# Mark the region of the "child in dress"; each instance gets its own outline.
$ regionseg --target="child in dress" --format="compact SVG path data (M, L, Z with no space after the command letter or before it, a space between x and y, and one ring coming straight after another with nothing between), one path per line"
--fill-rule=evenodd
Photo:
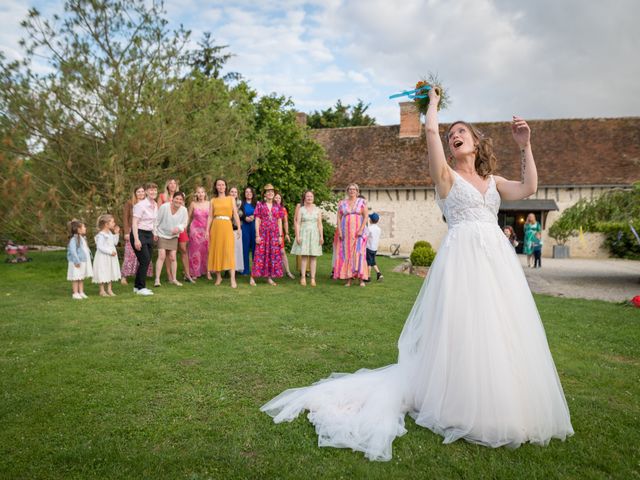
M119 264L117 255L116 246L119 240L119 233L120 229L115 223L114 217L109 214L103 214L98 219L97 225L99 232L95 237L96 251L93 267L94 272L93 283L99 284L99 295L104 297L109 296L115 296L112 290L111 282L118 281L121 277Z
M68 269L67 276L67 280L72 282L72 299L77 300L87 299L87 296L84 292L84 279L92 277L91 254L85 237L86 233L86 226L82 221L75 219L68 223L69 235L69 242L67 248Z
M541 232L536 232L533 241L532 239L532 244L534 260L534 268L541 268L541 254L543 243L541 236Z

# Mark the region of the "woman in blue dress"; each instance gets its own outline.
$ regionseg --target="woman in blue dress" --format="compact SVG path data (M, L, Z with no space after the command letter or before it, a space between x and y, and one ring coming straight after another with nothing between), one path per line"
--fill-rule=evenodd
M255 238L256 234L255 230L254 213L256 202L256 197L255 190L251 187L246 187L243 194L244 199L241 207L244 213L241 226L242 234L244 269L241 274L248 275L251 273L251 265L249 261L249 253L251 253L251 259L253 259L255 248Z

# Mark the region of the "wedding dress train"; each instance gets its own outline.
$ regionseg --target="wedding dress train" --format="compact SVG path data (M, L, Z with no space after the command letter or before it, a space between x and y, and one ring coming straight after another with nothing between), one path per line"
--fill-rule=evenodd
M417 423L443 436L445 444L460 439L492 447L516 447L525 442L546 445L551 438L563 439L573 434L569 412L538 312L517 256L497 223L500 198L492 176L484 195L457 174L448 197L438 200L449 228L406 322L398 343L398 363L375 370L360 370L352 374L334 374L310 386L285 391L261 407L276 423L294 420L302 410L309 410L308 418L315 426L320 445L361 450L370 460L391 460L393 439L406 433L404 418L408 412Z

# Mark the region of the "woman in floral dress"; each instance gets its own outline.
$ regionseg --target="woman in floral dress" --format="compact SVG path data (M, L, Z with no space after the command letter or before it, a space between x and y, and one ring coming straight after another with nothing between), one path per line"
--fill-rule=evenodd
M350 286L353 278L359 279L361 288L365 286L365 282L368 278L368 268L366 262L366 237L364 233L368 211L365 199L360 197L358 184L353 183L346 186L347 198L341 201L338 206L337 223L336 233L339 239L335 256L334 273L334 279L346 279L345 286Z
M189 266L189 271L194 279L205 274L210 281L211 277L207 267L208 251L207 229L209 210L209 204L206 191L202 185L196 188L194 201L192 201L189 207L189 216L190 222L188 250Z
M263 189L263 202L258 203L254 212L256 229L256 246L251 274L250 285L255 286L255 277L266 277L269 284L275 286L274 278L279 278L283 276L281 252L281 243L283 236L282 218L284 213L281 207L274 202L275 192L274 187L268 183Z

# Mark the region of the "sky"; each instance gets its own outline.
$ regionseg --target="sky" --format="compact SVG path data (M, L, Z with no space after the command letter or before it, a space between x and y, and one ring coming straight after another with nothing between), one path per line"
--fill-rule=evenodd
M292 98L298 111L309 112L333 107L338 99L353 105L360 99L370 105L368 112L382 125L399 124L398 100L387 99L392 94L405 90L430 73L436 73L448 91L452 105L440 114L441 121L508 121L514 113L528 119L623 117L640 115L640 27L640 1L636 0L432 0L236 0L230 1L166 0L167 17L173 26L183 25L192 32L193 46L207 30L218 45L228 45L233 56L226 69L239 72L261 95L275 92ZM0 48L8 58L21 58L19 21L25 16L29 6L37 6L45 16L62 12L62 0L0 0Z

